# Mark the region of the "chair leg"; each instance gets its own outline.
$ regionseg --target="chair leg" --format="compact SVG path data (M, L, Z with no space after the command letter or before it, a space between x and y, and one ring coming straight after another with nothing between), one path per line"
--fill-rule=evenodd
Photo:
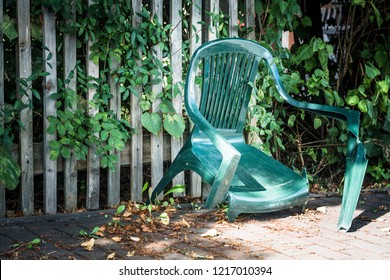
M236 211L233 211L229 209L227 213L228 218L228 222L234 222L237 217L238 217L240 213Z
M338 229L343 229L348 231L351 226L354 211L356 208L362 185L368 161L365 155L365 149L362 143L358 143L354 150L351 154L351 158L347 159L346 173L345 178L343 194L341 211L338 222Z
M177 175L185 169L183 167L186 165L182 162L184 161L174 160L168 170L158 184L153 190L147 202L147 204L153 203L164 189L174 178Z
M307 203L308 205L308 199L302 206L302 211L301 209L302 212L300 213L304 214L306 209Z

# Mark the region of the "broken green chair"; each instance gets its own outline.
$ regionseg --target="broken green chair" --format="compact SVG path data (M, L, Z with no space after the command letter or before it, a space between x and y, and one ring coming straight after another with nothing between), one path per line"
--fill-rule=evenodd
M187 112L194 125L189 137L163 177L150 196L150 201L154 201L163 190L176 175L185 170L191 170L199 174L211 187L205 206L211 208L227 200L229 205L228 218L231 222L241 213L262 213L276 211L299 205L305 205L309 196L308 182L305 172L299 174L257 149L245 143L243 136L243 130L252 89L251 85L255 82L261 60L265 60L278 91L285 101L296 107L328 117L346 121L348 129L348 149L341 211L337 228L348 230L351 226L367 164L364 147L358 138L359 124L359 112L342 108L296 101L288 95L282 83L271 53L258 43L236 38L217 40L204 44L194 53L189 68L186 82L184 99ZM200 100L196 100L196 86L200 87Z

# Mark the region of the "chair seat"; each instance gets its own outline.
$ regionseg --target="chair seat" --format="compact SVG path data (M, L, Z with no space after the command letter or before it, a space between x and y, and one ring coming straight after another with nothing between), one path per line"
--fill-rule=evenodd
M306 203L309 193L308 183L307 179L261 151L243 142L239 135L228 135L222 132L228 141L235 148L240 152L241 157L227 195L229 206L229 210L228 214L229 220L233 220L241 213L261 213L277 211L289 208L298 205L302 205ZM211 173L215 174L222 161L222 155L211 142L200 137L193 145L192 149L205 168L209 168ZM211 178L211 183L215 178Z

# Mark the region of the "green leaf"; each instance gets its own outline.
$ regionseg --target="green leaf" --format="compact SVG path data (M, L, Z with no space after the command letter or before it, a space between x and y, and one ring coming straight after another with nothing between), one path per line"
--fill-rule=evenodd
M66 130L65 126L61 123L57 126L57 130L59 134L60 135L62 136L66 134Z
M119 139L115 139L113 143L112 142L113 146L116 150L123 151L123 150L125 147L125 142L123 140ZM110 139L112 139L111 137Z
M313 54L314 54L310 45L302 45L298 50L298 52L295 58L296 60L296 64L300 64L303 61L307 60L313 56Z
M52 124L51 123L47 129L47 133L51 135L54 135L56 133L56 129L55 125Z
M181 193L185 192L186 188L186 187L187 186L183 185L178 184L178 185L173 186L170 190L165 193L164 196L168 195L172 193Z
M109 135L108 131L104 130L100 132L102 133L100 134L102 141L106 141L107 140Z
M317 129L322 126L322 120L320 118L316 117L314 120L314 128Z
M59 157L60 153L60 152L59 148L58 150L51 150L50 153L50 158L51 160L55 160Z
M159 107L161 111L161 112L166 113L175 113L175 109L171 101L167 100L163 100L160 104Z
M353 106L357 105L359 102L360 101L358 96L357 95L354 95L346 97L346 99L345 100L348 105Z
M178 138L182 137L183 134L185 129L185 123L184 119L182 115L177 114L171 115L169 114L164 116L164 128L168 133L174 137Z
M296 119L296 115L290 115L289 119L288 120L288 125L289 127L293 127Z
M333 94L330 90L325 90L324 94L325 96L326 103L329 105L333 105L335 98Z
M148 182L147 182L143 185L142 192L143 193L147 190L149 186Z
M359 108L361 112L366 113L368 111L367 100L360 100L358 104L358 108Z
M364 6L365 4L365 0L352 0L351 3L353 5L357 5Z
M383 20L380 12L376 6L375 5L373 1L370 1L372 8L373 8L377 23L378 27L380 28L383 22Z
M147 100L142 100L139 102L140 108L143 110L141 111L146 111L150 109L151 107L151 102Z
M384 48L379 50L375 53L375 61L378 65L379 67L383 67L388 63L388 59L389 60L387 51Z
M61 149L61 153L62 157L66 159L70 158L71 154L71 149L69 147L65 146L64 145Z
M384 80L376 83L379 87L382 92L386 94L389 92L390 84L388 80Z
M49 145L51 149L56 150L60 149L62 146L62 144L58 141L50 141Z
M365 71L367 75L370 79L374 79L376 76L380 75L380 70L379 70L371 63L367 63L369 64L365 64Z
M161 117L158 113L152 112L154 113L144 112L141 117L141 121L143 125L146 129L152 133L157 135L160 131L161 129L162 121Z
M339 133L339 131L337 127L333 127L329 129L328 132L330 137L336 137Z
M62 138L60 141L61 144L64 145L69 145L71 143L71 139L67 138Z
M1 26L1 28L3 32L4 35L11 41L17 38L18 37L18 33L16 23L17 22L13 19L9 19L11 18L7 15L5 15L3 21L4 19L4 21Z
M117 129L113 129L110 133L112 137L116 138L117 139L124 139L124 134L123 136L122 132Z
M116 214L120 214L121 213L125 210L126 206L125 205L121 205L117 207L119 208L116 209Z
M18 186L19 182L19 178L21 173L21 170L18 164L14 159L9 151L2 146L0 144L0 185L5 186L7 189L12 190L14 189Z
M302 26L307 27L312 26L312 22L310 18L306 16L302 18L301 21Z
M36 244L34 245L41 243L41 239L37 238L34 239L29 243L34 244Z

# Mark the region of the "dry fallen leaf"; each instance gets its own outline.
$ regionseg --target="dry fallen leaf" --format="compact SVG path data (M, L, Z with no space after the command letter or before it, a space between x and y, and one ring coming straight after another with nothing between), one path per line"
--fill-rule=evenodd
M129 252L131 251L129 251L126 256L129 257L133 257L135 255L135 251Z
M111 238L113 239L112 240L116 242L120 242L122 239L122 237L116 236Z
M131 212L126 210L122 215L122 216L126 218L127 217L131 216L133 214Z
M190 224L183 218L181 221L182 226L185 227L190 228Z
M113 260L115 256L115 252L114 252L110 254L109 254L106 259L107 260Z
M140 241L140 238L136 237L130 237L131 240L136 242Z
M90 240L83 243L80 245L87 251L92 251L94 246L95 239L93 238L90 239Z
M324 206L320 207L319 206L316 210L321 213L324 214L328 213L327 212L327 208Z
M203 237L215 237L221 234L215 229L211 229L206 232L200 235Z

